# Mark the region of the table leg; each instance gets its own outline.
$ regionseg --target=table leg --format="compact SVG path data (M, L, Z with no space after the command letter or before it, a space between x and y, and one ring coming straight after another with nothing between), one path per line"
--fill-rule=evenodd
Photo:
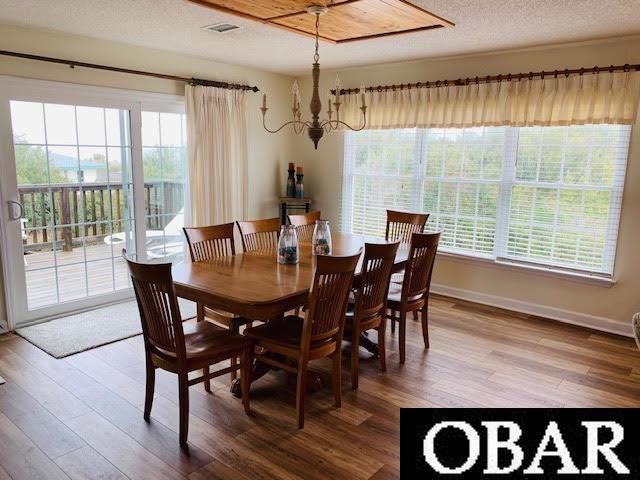
M270 371L279 369L266 364L256 359L252 368L251 375L251 384L268 373ZM307 378L307 391L312 392L319 390L324 384L324 383L320 374L312 371L308 371ZM230 389L231 393L238 398L241 398L241 390L240 379L237 379L232 382ZM296 377L293 373L288 376L295 384Z
M359 345L373 355L373 358L377 358L379 354L378 344L369 339L368 331L364 331L360 335ZM350 338L345 335L345 340L350 341Z
M274 368L264 363L254 359L254 363L251 370L251 378L250 383L252 383L260 378L266 374ZM242 396L241 391L240 379L236 379L232 382L230 390L233 395L239 398Z

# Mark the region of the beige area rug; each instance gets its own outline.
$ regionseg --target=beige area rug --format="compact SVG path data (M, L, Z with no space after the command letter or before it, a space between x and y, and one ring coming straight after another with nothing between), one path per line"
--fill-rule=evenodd
M56 319L28 327L17 329L16 333L44 351L56 358L61 358L137 335L142 333L140 317L137 304L135 300ZM196 304L180 298L179 303L182 316L185 320L196 316Z

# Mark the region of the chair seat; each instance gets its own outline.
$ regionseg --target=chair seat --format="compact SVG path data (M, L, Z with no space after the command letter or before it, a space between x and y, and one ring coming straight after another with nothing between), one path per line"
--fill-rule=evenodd
M238 354L245 348L249 348L252 344L251 340L238 334L231 333L225 328L220 327L208 322L185 322L183 326L186 354L188 364L198 363L201 360L220 358L229 358ZM155 347L156 351L167 360L175 360L176 356L174 352L167 351L161 348Z
M388 298L387 296L388 303L390 308L394 308L394 306L401 304L402 290L402 284L399 284L391 282L389 287ZM408 303L416 302L422 298L422 294L417 296L413 296L408 299Z
M256 340L266 340L271 343L278 344L290 347L299 347L301 339L303 324L303 318L294 315L290 315L280 319L274 319L262 325L246 329L243 335Z

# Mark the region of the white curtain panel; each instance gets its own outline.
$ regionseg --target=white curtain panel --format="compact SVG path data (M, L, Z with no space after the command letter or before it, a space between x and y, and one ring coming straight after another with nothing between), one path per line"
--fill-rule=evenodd
M436 86L432 83L430 87L375 90L366 94L368 123L368 129L413 128L458 128L480 126L559 126L606 123L611 124L633 124L636 118L640 96L640 72L612 72L604 71L597 74L589 72L582 75L566 76L560 72L556 78L553 74L543 79L514 78L497 82L476 84L474 79L464 86ZM361 125L360 94L353 93L343 96L341 119L354 126Z
M248 142L245 92L240 90L230 90L211 87L186 85L185 93L188 140L188 160L187 164L188 192L186 225L201 226L230 222L244 218L246 210L246 181Z

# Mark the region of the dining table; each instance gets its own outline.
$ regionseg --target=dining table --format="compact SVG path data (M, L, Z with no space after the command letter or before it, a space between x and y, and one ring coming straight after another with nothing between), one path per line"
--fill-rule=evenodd
M256 321L268 322L306 305L313 280L316 256L312 252L311 242L301 242L298 247L298 264L278 264L276 249L238 253L234 255L213 258L206 261L181 263L173 266L172 271L176 295L213 309L224 311ZM333 235L331 255L340 256L352 255L363 249L366 243L386 243L384 239L359 235L338 233ZM400 244L394 263L394 272L404 269L408 254L408 244ZM252 369L252 382L267 373L272 368L256 361ZM377 356L377 345L363 335L360 345ZM361 256L355 271L354 282L356 287L364 256ZM239 395L239 384L236 380L232 386L232 393ZM316 376L311 381L316 384L321 384L321 380Z

